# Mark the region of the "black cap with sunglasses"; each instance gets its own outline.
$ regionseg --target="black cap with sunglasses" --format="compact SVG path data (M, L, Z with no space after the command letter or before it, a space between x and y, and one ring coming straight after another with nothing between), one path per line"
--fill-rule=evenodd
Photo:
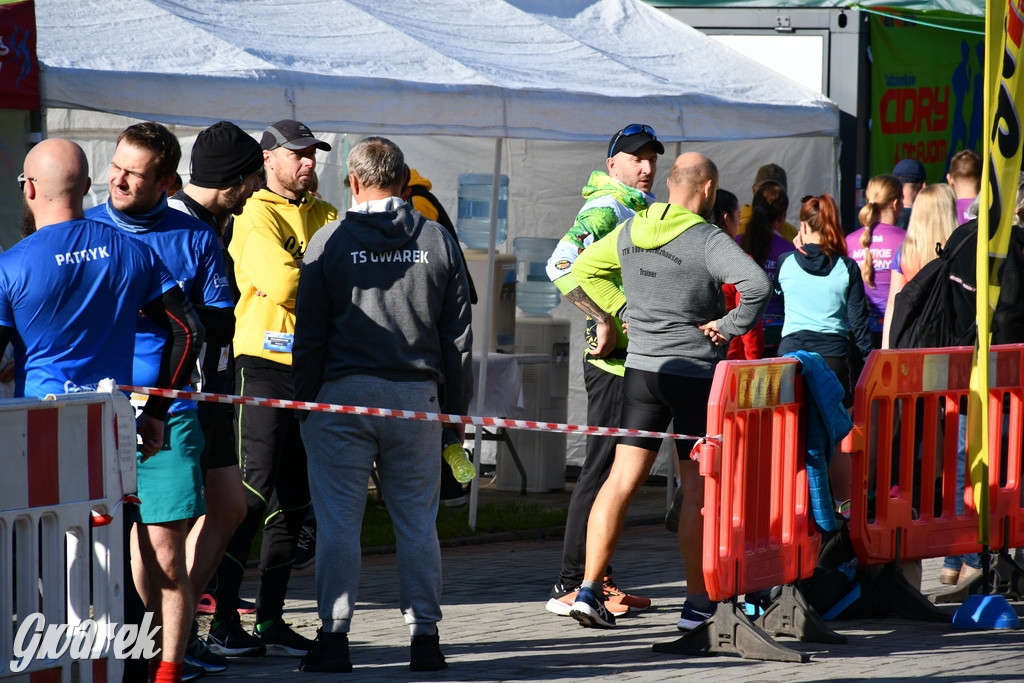
M634 153L647 144L652 144L659 155L664 153L665 149L663 145L658 139L653 128L644 124L630 124L612 136L609 146L608 158L610 158L621 152Z

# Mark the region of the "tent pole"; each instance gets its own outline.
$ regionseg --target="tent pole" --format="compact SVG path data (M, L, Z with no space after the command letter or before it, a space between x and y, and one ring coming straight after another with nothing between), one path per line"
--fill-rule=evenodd
M493 296L497 225L503 138L496 138L492 182L486 287L484 301L486 305L480 308L486 311L482 329L483 333L482 346L479 339L474 340L477 347L481 349L479 373L475 395L473 415L480 416L483 403L486 384L489 347L491 331L491 304ZM469 526L472 531L476 529L480 479L479 475L473 479L470 493ZM477 425L475 432L474 451L478 473L482 471L482 428Z

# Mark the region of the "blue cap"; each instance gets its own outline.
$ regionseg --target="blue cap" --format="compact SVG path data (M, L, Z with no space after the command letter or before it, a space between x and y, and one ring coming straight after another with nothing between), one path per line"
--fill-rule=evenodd
M908 158L900 161L896 164L892 172L893 175L902 182L907 183L918 183L925 182L926 176L924 166L917 160Z

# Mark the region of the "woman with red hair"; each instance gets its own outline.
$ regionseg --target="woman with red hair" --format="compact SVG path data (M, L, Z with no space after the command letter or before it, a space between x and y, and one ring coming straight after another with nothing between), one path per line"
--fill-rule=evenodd
M815 352L821 355L839 378L845 390L845 405L852 405L852 382L849 351L851 339L864 360L873 348L861 270L857 263L846 255L846 242L838 222L838 211L834 200L828 193L817 197L805 197L800 208L800 233L801 247L782 256L779 262L775 285L776 292L783 298L784 318L779 354L800 350Z
M817 197L809 196L802 199L797 250L783 255L779 262L775 283L776 292L783 299L784 319L779 355L801 350L818 353L837 376L844 389L844 406L852 407L854 380L850 356L852 340L862 361L872 351L872 338L860 265L846 255L846 242L838 222L838 211L834 200L828 193ZM837 501L850 499L851 459L834 454L829 470L832 491Z

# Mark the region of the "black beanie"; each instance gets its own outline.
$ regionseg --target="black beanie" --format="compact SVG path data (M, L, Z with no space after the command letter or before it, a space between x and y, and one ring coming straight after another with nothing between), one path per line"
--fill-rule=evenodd
M250 175L262 167L264 161L260 144L234 124L226 121L221 121L200 132L192 148L190 183L199 187L221 189L237 185Z

